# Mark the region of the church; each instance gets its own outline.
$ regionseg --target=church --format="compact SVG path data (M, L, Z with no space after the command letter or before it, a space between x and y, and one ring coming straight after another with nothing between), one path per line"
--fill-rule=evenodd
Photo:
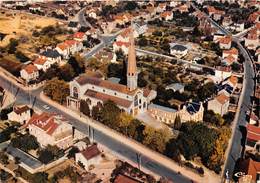
M138 73L136 63L136 56L133 29L131 26L131 32L129 35L129 44L127 68L127 85L123 85L99 78L95 77L90 77L84 74L79 76L70 82L70 96L67 97L67 106L74 110L80 110L80 101L85 100L89 101L89 105L90 109L99 104L109 100L113 101L119 108L130 114L134 116L146 112L150 103L157 95L156 91L145 88L138 88L137 83L138 77Z

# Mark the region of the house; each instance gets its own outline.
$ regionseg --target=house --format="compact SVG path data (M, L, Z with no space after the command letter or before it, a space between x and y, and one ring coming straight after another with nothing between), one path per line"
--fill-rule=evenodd
M130 28L126 28L116 37L116 41L119 42L129 42L129 36L131 29Z
M254 113L252 112L250 115L249 124L255 125L259 124L260 120L259 122L259 117Z
M69 45L68 45L63 42L64 43L61 43L57 44L56 48L55 48L58 52L64 59L68 59L70 54L70 49Z
M254 23L259 22L259 19L260 15L259 11L255 12L252 12L254 13L250 14L247 21L250 23Z
M22 79L24 79L28 84L28 82L36 80L39 76L39 72L38 68L34 65L32 64L28 64L30 65L26 65L20 72L20 75Z
M222 85L228 84L230 86L234 88L236 88L238 82L238 78L236 76L232 75L231 76L221 84L224 84Z
M126 56L128 53L128 49L130 45L130 43L129 42L125 42L117 41L113 43L113 51L116 52L120 50L121 49Z
M242 172L242 176L239 179L239 183L258 183L260 180L259 176L260 174L260 162L254 160L250 158L248 158L240 161L237 167L239 167L239 172Z
M15 106L13 107L13 111L8 114L7 117L8 115L8 120L18 122L23 125L31 118L31 112L29 107L25 105L26 106Z
M68 28L74 31L76 31L80 28L80 24L78 22L74 21L70 21L68 25Z
M226 36L222 38L220 38L218 42L219 42L219 45L220 49L230 49L231 48L231 44L232 40L231 37L227 36Z
M33 63L37 68L39 70L43 70L44 72L51 67L51 63L49 62L45 56L39 56Z
M201 102L187 102L179 112L180 113L178 113L180 117L182 122L193 121L203 121L203 118L204 108Z
M228 50L223 50L222 55L222 57L223 59L229 56L230 55L234 57L236 62L238 58L238 50L236 48L232 48Z
M172 84L171 84L167 86L166 85L166 90L170 90L170 89L174 91L174 92L178 91L179 93L183 93L184 91L185 86L181 83L174 83Z
M98 11L94 9L90 9L87 13L89 17L96 19L97 19L97 16L96 11Z
M85 75L81 75L73 80L70 84L70 96L67 97L67 106L74 110L78 110L80 107L80 100L90 100L90 110L94 106L100 103L103 103L109 100L113 101L119 108L130 114L134 116L140 113L146 112L151 100L156 97L156 92L152 90L140 88L137 87L138 73L136 63L136 58L134 40L133 29L130 35L130 42L128 46L128 51L127 74L127 85L117 84L110 81L101 79L99 78L89 77Z
M165 11L166 10L166 6L167 4L162 2L160 3L159 3L156 9L156 10L157 13L161 13Z
M226 12L216 9L214 9L216 8L212 6L208 6L207 9L210 17L211 15L215 21L217 21L221 19L221 18L225 13Z
M61 56L57 50L53 49L48 49L41 53L42 56L45 56L50 63L51 65L57 63L58 65L61 61Z
M181 13L185 13L189 12L189 6L188 8L187 4L184 4L174 9L178 9L180 12Z
M188 52L188 48L185 46L177 44L170 44L170 54L175 56L177 57L181 57L185 56Z
M80 41L72 40L66 40L65 39L64 44L67 44L69 48L70 53L73 54L82 50L83 49L83 45Z
M254 50L258 47L256 46L259 46L259 41L257 31L257 29L252 29L248 34L246 38L245 39L245 46L249 49Z
M172 11L165 11L160 14L160 18L163 20L168 21L173 19L173 15Z
M29 128L29 133L37 138L37 140L42 147L44 147L48 145L55 145L59 147L60 148L65 149L69 147L73 144L73 133L72 126L64 119L59 116L55 114L47 113L43 113L39 114L35 113L33 115L25 126Z
M89 169L91 165L95 165L99 164L102 159L100 150L98 148L96 144L94 144L89 147L88 147L84 150L80 152L75 154L75 160L77 163L81 163L87 171Z
M121 174L119 174L115 179L113 183L141 183L141 181L139 181L129 176Z
M235 56L229 55L223 59L222 62L225 66L231 66L235 61L236 63L236 59L233 57Z
M115 63L116 61L116 54L114 52L104 51L106 50L102 50L100 51L93 56L99 60L99 61L104 62L110 62Z
M208 102L208 110L211 110L218 114L220 114L222 116L228 112L229 102L229 97L222 93L220 94L213 99L209 101Z
M240 32L242 32L243 31L245 26L244 23L245 22L237 22L239 23L234 23L233 27L235 31Z
M252 124L247 124L246 129L247 129L246 144L246 149L251 150L256 150L258 153L260 149L260 127L258 126L256 126Z
M77 41L81 42L87 39L86 34L83 32L77 32L73 34L73 39Z
M139 22L135 22L134 27L135 30L134 35L135 39L136 38L140 35L145 34L148 29L147 23L146 23L143 21Z
M232 71L231 67L229 67L217 66L215 70L215 77L220 78L221 82L222 81L226 79L232 75Z
M222 23L223 26L226 27L230 26L233 22L231 16L224 16Z

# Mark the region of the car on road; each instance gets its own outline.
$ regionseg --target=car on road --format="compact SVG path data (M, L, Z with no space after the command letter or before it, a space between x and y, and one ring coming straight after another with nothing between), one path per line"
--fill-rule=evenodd
M44 105L43 108L47 110L51 109L50 108L50 106L46 105Z

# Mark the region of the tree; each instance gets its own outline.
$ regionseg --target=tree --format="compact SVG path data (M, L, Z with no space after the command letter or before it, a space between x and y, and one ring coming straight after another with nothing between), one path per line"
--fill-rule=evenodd
M101 107L98 105L92 107L91 115L93 119L99 121L101 117L100 118L101 114Z
M18 148L22 150L27 152L33 149L36 150L39 146L39 144L36 138L36 137L33 136L29 134L24 134L26 135L18 136L15 138L11 139L11 143L13 147Z
M139 141L142 141L143 135L144 125L137 119L133 119L129 125L127 131L127 135L130 137Z
M85 72L85 62L84 58L79 55L80 54L76 54L72 56L71 56L68 62L68 65L69 63L72 67L74 71L75 75L76 76L77 76L82 73Z
M173 127L175 130L179 130L181 127L181 123L182 125L181 120L181 119L179 115L177 115L175 119Z
M215 88L216 88L214 83L213 82L209 82L207 83L201 87L198 91L198 96L201 101L203 101L208 98L212 96L215 92Z
M164 152L166 145L166 144L169 140L171 136L171 135L168 129L161 129L157 130L151 127L147 126L146 126L144 131L143 132L144 138L142 143L152 149L159 152Z
M141 35L138 41L138 45L142 47L143 47L147 46L148 42L149 41L145 38L147 37L145 37L142 35Z
M60 77L58 78L65 80L63 81L67 81L67 82L72 80L74 78L75 74L75 73L71 65L70 64L66 64L60 68Z
M104 103L102 108L101 109L101 122L110 127L116 129L118 126L120 118L120 110L114 102L110 100L109 100Z
M46 82L45 87L44 85L44 90L43 90L45 94L53 100L58 102L62 104L63 103L66 101L66 97L69 96L70 91L69 86L66 82L63 81L56 78L55 78L51 80Z
M70 158L75 158L75 154L79 152L79 149L78 148L73 146L68 153L67 157Z
M130 124L133 120L133 117L130 115L124 112L123 111L120 115L119 128L119 129L123 134L128 135L128 129L130 125Z
M81 111L84 115L89 116L90 116L90 110L88 102L84 100L81 100L80 103L80 113Z
M46 145L48 146L44 149L42 149L38 151L39 157L39 159L42 163L47 164L52 161L64 155L64 151L61 149L60 149L56 146Z
M10 54L14 54L16 52L16 48L18 45L18 40L17 40L13 38L12 39L11 37L10 42L8 46L9 47L8 52Z
M138 9L138 5L137 2L133 1L127 1L125 6L124 7L125 10L127 10L131 11L136 9L137 7Z
M0 162L4 164L5 165L9 164L9 159L7 155L4 153L6 152L0 151Z
M38 172L34 174L33 173L32 182L33 183L47 183L48 181L48 173L44 172Z

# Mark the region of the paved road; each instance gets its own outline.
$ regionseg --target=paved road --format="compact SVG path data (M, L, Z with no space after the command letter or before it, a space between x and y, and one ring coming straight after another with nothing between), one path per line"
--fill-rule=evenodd
M111 149L122 156L136 163L137 163L137 151L121 143L120 139L116 140L98 130L99 129L94 129L94 140L99 143ZM167 168L163 165L156 162L150 159L145 154L141 154L142 164L141 166L145 168L162 176L169 178L175 182L180 183L186 183L190 182L190 179L175 172ZM38 90L31 92L32 97L32 101L34 101L34 107L43 111L50 112L54 112L62 115L74 126L80 131L88 135L88 125L79 121L75 118L64 112L52 106L51 105L49 111L41 107L48 104L41 100L39 96L42 89L38 89ZM29 104L30 98L27 91L20 89L17 95L17 103L22 104ZM0 80L1 86L6 89L10 89L11 83L1 76L0 75ZM15 94L18 88L15 86L13 86Z
M241 44L238 37L233 37L232 39L237 45L239 49L241 54L245 57L245 62L243 63L244 69L244 77L243 88L240 97L238 107L239 109L236 114L233 124L233 132L231 140L231 143L227 151L228 156L226 160L223 175L224 177L225 172L229 171L229 175L233 175L236 162L240 158L242 154L241 154L243 147L243 141L245 138L243 133L241 132L244 130L247 123L246 120L246 112L251 109L251 96L253 95L255 84L254 80L255 74L253 63L250 56L246 50ZM226 35L231 35L231 33L219 25L214 21L207 15L205 13L205 15L209 21L223 33ZM191 4L197 11L201 11L192 3Z

